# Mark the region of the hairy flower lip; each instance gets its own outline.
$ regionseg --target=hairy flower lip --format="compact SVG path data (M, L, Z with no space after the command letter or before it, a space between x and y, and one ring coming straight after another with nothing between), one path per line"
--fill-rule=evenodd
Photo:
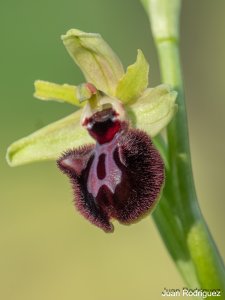
M75 196L74 201L76 207L83 216L92 223L107 232L113 232L113 226L110 220L115 219L121 223L126 225L135 223L148 214L155 206L160 194L164 179L164 169L163 162L158 152L154 147L148 135L142 131L135 129L129 129L128 123L124 121L123 128L114 139L101 145L97 143L96 146L85 146L73 150L69 150L62 156L58 159L57 163L60 169L70 178ZM99 159L104 155L104 160Z

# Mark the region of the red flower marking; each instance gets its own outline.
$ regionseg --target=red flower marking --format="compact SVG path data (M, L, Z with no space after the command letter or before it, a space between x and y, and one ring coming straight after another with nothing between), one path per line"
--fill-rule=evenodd
M106 154L102 153L99 157L98 160L97 171L97 175L98 179L103 179L107 176L106 175L105 160Z

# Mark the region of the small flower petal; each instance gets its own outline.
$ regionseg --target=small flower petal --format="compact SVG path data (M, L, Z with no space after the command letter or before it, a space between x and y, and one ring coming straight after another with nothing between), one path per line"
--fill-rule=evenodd
M80 119L82 111L83 110L79 110L74 113L41 129L26 137L19 140L15 142L8 148L7 153L7 160L10 166L16 166L32 162L38 161L49 160L53 159L56 160L66 149L70 149L92 142L92 138L88 135L87 131L80 125Z
M87 81L95 85L97 89L102 91L109 95L114 95L118 81L122 77L124 73L122 64L117 56L109 46L102 38L99 34L82 32L82 31L75 29L71 29L64 35L62 37L63 42L67 50L72 58L82 71Z
M116 97L122 101L123 103L127 103L138 98L147 87L148 83L149 65L144 56L141 50L138 50L137 58L136 62L128 67L126 72L120 80L117 87L116 93Z
M127 107L129 117L134 127L142 129L148 133L152 137L156 136L170 121L176 112L177 110L177 106L175 103L177 92L176 91L172 91L168 85L163 84L153 88L146 89L142 96L133 104Z
M79 107L83 106L79 100L77 96L77 87L72 85L65 84L61 85L45 81L40 80L36 80L34 83L35 89L34 97L41 100L52 100L60 102L66 102L74 105Z

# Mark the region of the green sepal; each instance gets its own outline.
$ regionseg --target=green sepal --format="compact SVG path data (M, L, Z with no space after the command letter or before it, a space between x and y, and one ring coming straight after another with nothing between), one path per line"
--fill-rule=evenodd
M120 80L117 87L116 92L116 97L122 101L123 103L127 103L138 98L147 87L148 83L149 65L144 56L141 50L138 50L137 58L136 62L132 65L128 66L126 73L123 76Z
M177 92L176 91L172 91L168 85L163 84L153 88L146 89L141 97L133 104L127 107L129 116L131 120L133 126L141 129L145 131L152 137L156 136L163 128L165 128L170 121L173 117L177 110L177 106L175 103Z
M62 153L68 149L75 148L83 145L89 143L93 143L92 138L88 134L86 130L80 125L80 119L82 111L83 110L79 110L74 113L41 129L26 137L19 140L15 142L8 148L7 153L7 161L10 166L16 166L36 161L53 160L57 159Z
M102 91L109 95L115 95L115 91L119 80L124 74L123 67L118 57L109 46L103 39L100 34L82 32L82 31L75 29L71 29L64 35L62 37L63 42L67 50L72 58L82 71L87 81L95 85L97 89Z

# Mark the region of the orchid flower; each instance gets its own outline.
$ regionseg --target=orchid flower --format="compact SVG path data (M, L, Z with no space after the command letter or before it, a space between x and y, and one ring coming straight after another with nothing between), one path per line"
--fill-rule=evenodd
M124 224L129 224L137 221L153 208L159 199L164 180L164 168L162 159L151 140L165 128L172 118L177 108L175 103L176 92L171 90L169 86L164 84L153 88L148 88L149 66L141 50L138 50L136 62L128 67L125 73L118 57L99 34L86 33L76 29L70 29L62 38L64 45L72 58L82 71L87 82L77 86L56 84L39 80L35 82L35 97L42 100L53 100L70 103L75 106L75 112L68 116L41 129L30 135L15 142L7 150L7 161L12 167L32 162L52 159L57 161L59 168L69 177L73 187L75 206L89 221L107 232L113 232L113 226L110 220L115 219Z

